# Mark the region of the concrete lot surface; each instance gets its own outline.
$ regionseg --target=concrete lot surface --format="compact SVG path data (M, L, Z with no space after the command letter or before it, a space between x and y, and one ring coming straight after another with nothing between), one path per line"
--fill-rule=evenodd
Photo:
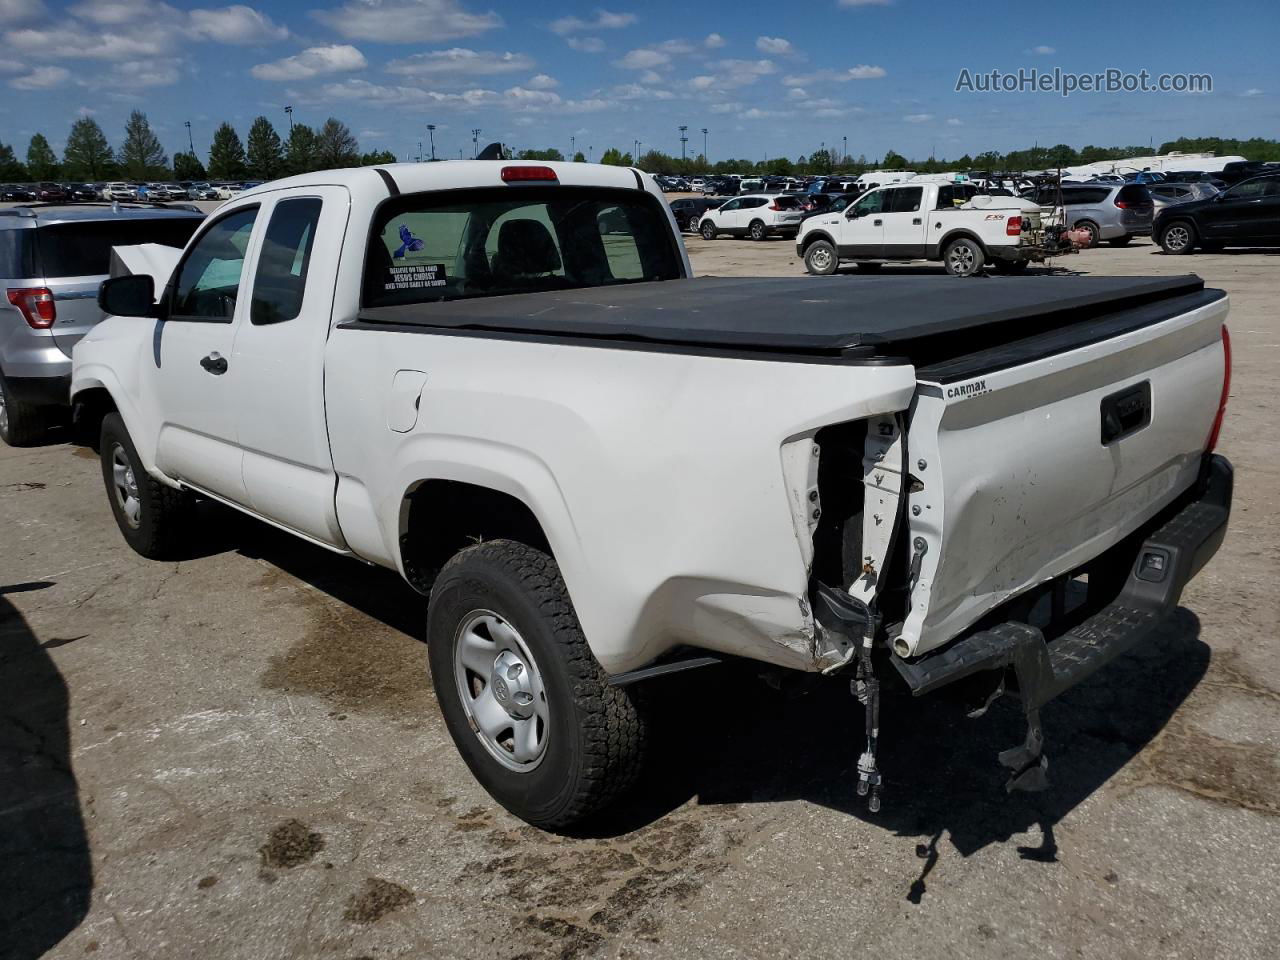
M871 817L853 793L862 717L842 682L777 692L740 670L687 674L652 691L666 722L659 756L634 802L610 820L572 839L539 833L498 810L470 777L441 724L426 675L423 601L394 577L324 553L219 510L208 511L197 556L179 563L156 564L132 555L113 526L94 453L54 438L37 449L0 449L0 957L233 958L847 957L1275 958L1280 931L1280 592L1280 445L1275 372L1280 361L1280 256L1255 252L1171 259L1142 242L1124 250L1093 249L1063 262L1084 273L1169 274L1194 270L1231 293L1236 366L1223 450L1237 465L1236 507L1224 549L1184 594L1183 608L1157 641L1125 658L1045 709L1052 791L1006 798L995 752L1020 739L1020 714L1007 702L975 722L949 701L885 702L882 760L887 780L884 812ZM792 243L686 239L698 273L796 275L801 269ZM875 284L876 276L851 276L821 282Z

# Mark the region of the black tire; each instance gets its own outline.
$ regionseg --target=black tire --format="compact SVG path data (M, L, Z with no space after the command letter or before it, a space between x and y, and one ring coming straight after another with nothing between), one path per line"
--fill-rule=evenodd
M816 240L805 249L804 260L805 268L809 274L822 276L833 275L839 268L839 258L835 247L829 242L825 240Z
M959 237L948 244L942 256L947 272L953 276L964 277L981 275L985 261L985 255L980 244L976 240L966 237Z
M43 408L15 398L3 376L0 376L0 439L10 446L17 447L26 446L37 442L43 438L47 432L48 422L46 412Z
M1095 248L1099 245L1100 230L1097 224L1091 221L1086 220L1078 222L1073 229L1087 231L1090 237L1089 241L1085 246L1086 249Z
M1167 255L1188 255L1194 252L1197 241L1196 229L1190 220L1174 220L1163 227L1159 241L1162 248Z
M1029 262L1025 260L994 260L992 266L997 273L1009 275L1022 274L1026 269Z
M692 215L688 221L688 228L689 232L696 233L698 232L700 222L702 218L700 215Z
M884 264L877 261L865 261L856 263L857 269L863 272L874 273L880 271Z
M473 775L494 799L518 818L547 830L563 829L605 809L633 786L642 766L647 727L630 688L612 686L588 647L555 561L544 552L518 542L495 539L472 546L455 555L440 572L431 593L427 621L428 651L434 688L449 732ZM496 760L479 730L472 727L455 670L454 652L462 628L480 611L494 613L516 630L541 676L548 711L546 744L539 760L530 770L516 770Z
M151 477L144 469L135 447L119 414L113 412L104 417L101 428L99 449L103 479L111 509L124 539L139 554L150 559L177 559L184 554L184 546L191 532L194 498L190 493L172 488ZM122 461L128 467L137 501L136 519L130 516L123 494L117 490L115 466Z
M768 236L766 226L761 220L756 220L751 222L748 228L748 234L752 240L757 242L765 240Z
M1133 237L1127 234L1120 237L1110 239L1106 242L1113 247L1125 247L1132 241Z
M708 218L703 218L700 224L699 231L704 240L716 240L718 233L715 224Z

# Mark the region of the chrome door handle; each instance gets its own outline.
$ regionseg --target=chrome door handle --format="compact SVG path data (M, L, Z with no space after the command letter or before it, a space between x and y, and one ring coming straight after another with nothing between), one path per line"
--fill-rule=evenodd
M227 360L215 351L204 357L199 361L201 366L208 372L214 375L221 375L227 372L228 366Z

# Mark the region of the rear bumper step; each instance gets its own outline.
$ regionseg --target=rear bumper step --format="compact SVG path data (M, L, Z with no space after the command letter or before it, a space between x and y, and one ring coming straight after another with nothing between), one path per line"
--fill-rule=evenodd
M980 672L1013 668L1024 709L1032 711L1080 682L1147 637L1175 610L1183 589L1220 547L1228 527L1233 487L1233 468L1223 456L1207 456L1198 485L1178 509L1155 524L1138 550L1125 583L1116 599L1053 641L1047 641L1040 628L1020 622L1006 622L967 636L936 653L911 661L892 655L892 662L915 695L919 696Z

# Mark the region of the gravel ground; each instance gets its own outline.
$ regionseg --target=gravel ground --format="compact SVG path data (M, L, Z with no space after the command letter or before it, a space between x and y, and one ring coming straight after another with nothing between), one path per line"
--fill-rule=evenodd
M440 721L426 677L422 601L392 576L326 554L253 523L210 510L199 558L158 564L133 556L113 527L93 452L60 442L0 454L0 956L277 958L756 957L877 955L889 957L1275 957L1280 879L1280 706L1277 365L1280 361L1279 258L1263 251L1172 259L1144 243L1072 256L1063 266L1087 274L1169 274L1194 270L1231 293L1236 372L1222 449L1238 467L1233 527L1220 554L1184 594L1183 608L1159 638L1046 708L1052 791L1006 798L993 752L1020 739L1019 714L1008 704L973 722L949 702L885 703L886 809L872 817L852 793L861 717L840 682L777 692L736 671L684 675L654 692L666 720L660 757L635 800L610 821L572 839L540 833L497 810L467 774ZM685 239L699 274L793 275L801 269L791 243Z

